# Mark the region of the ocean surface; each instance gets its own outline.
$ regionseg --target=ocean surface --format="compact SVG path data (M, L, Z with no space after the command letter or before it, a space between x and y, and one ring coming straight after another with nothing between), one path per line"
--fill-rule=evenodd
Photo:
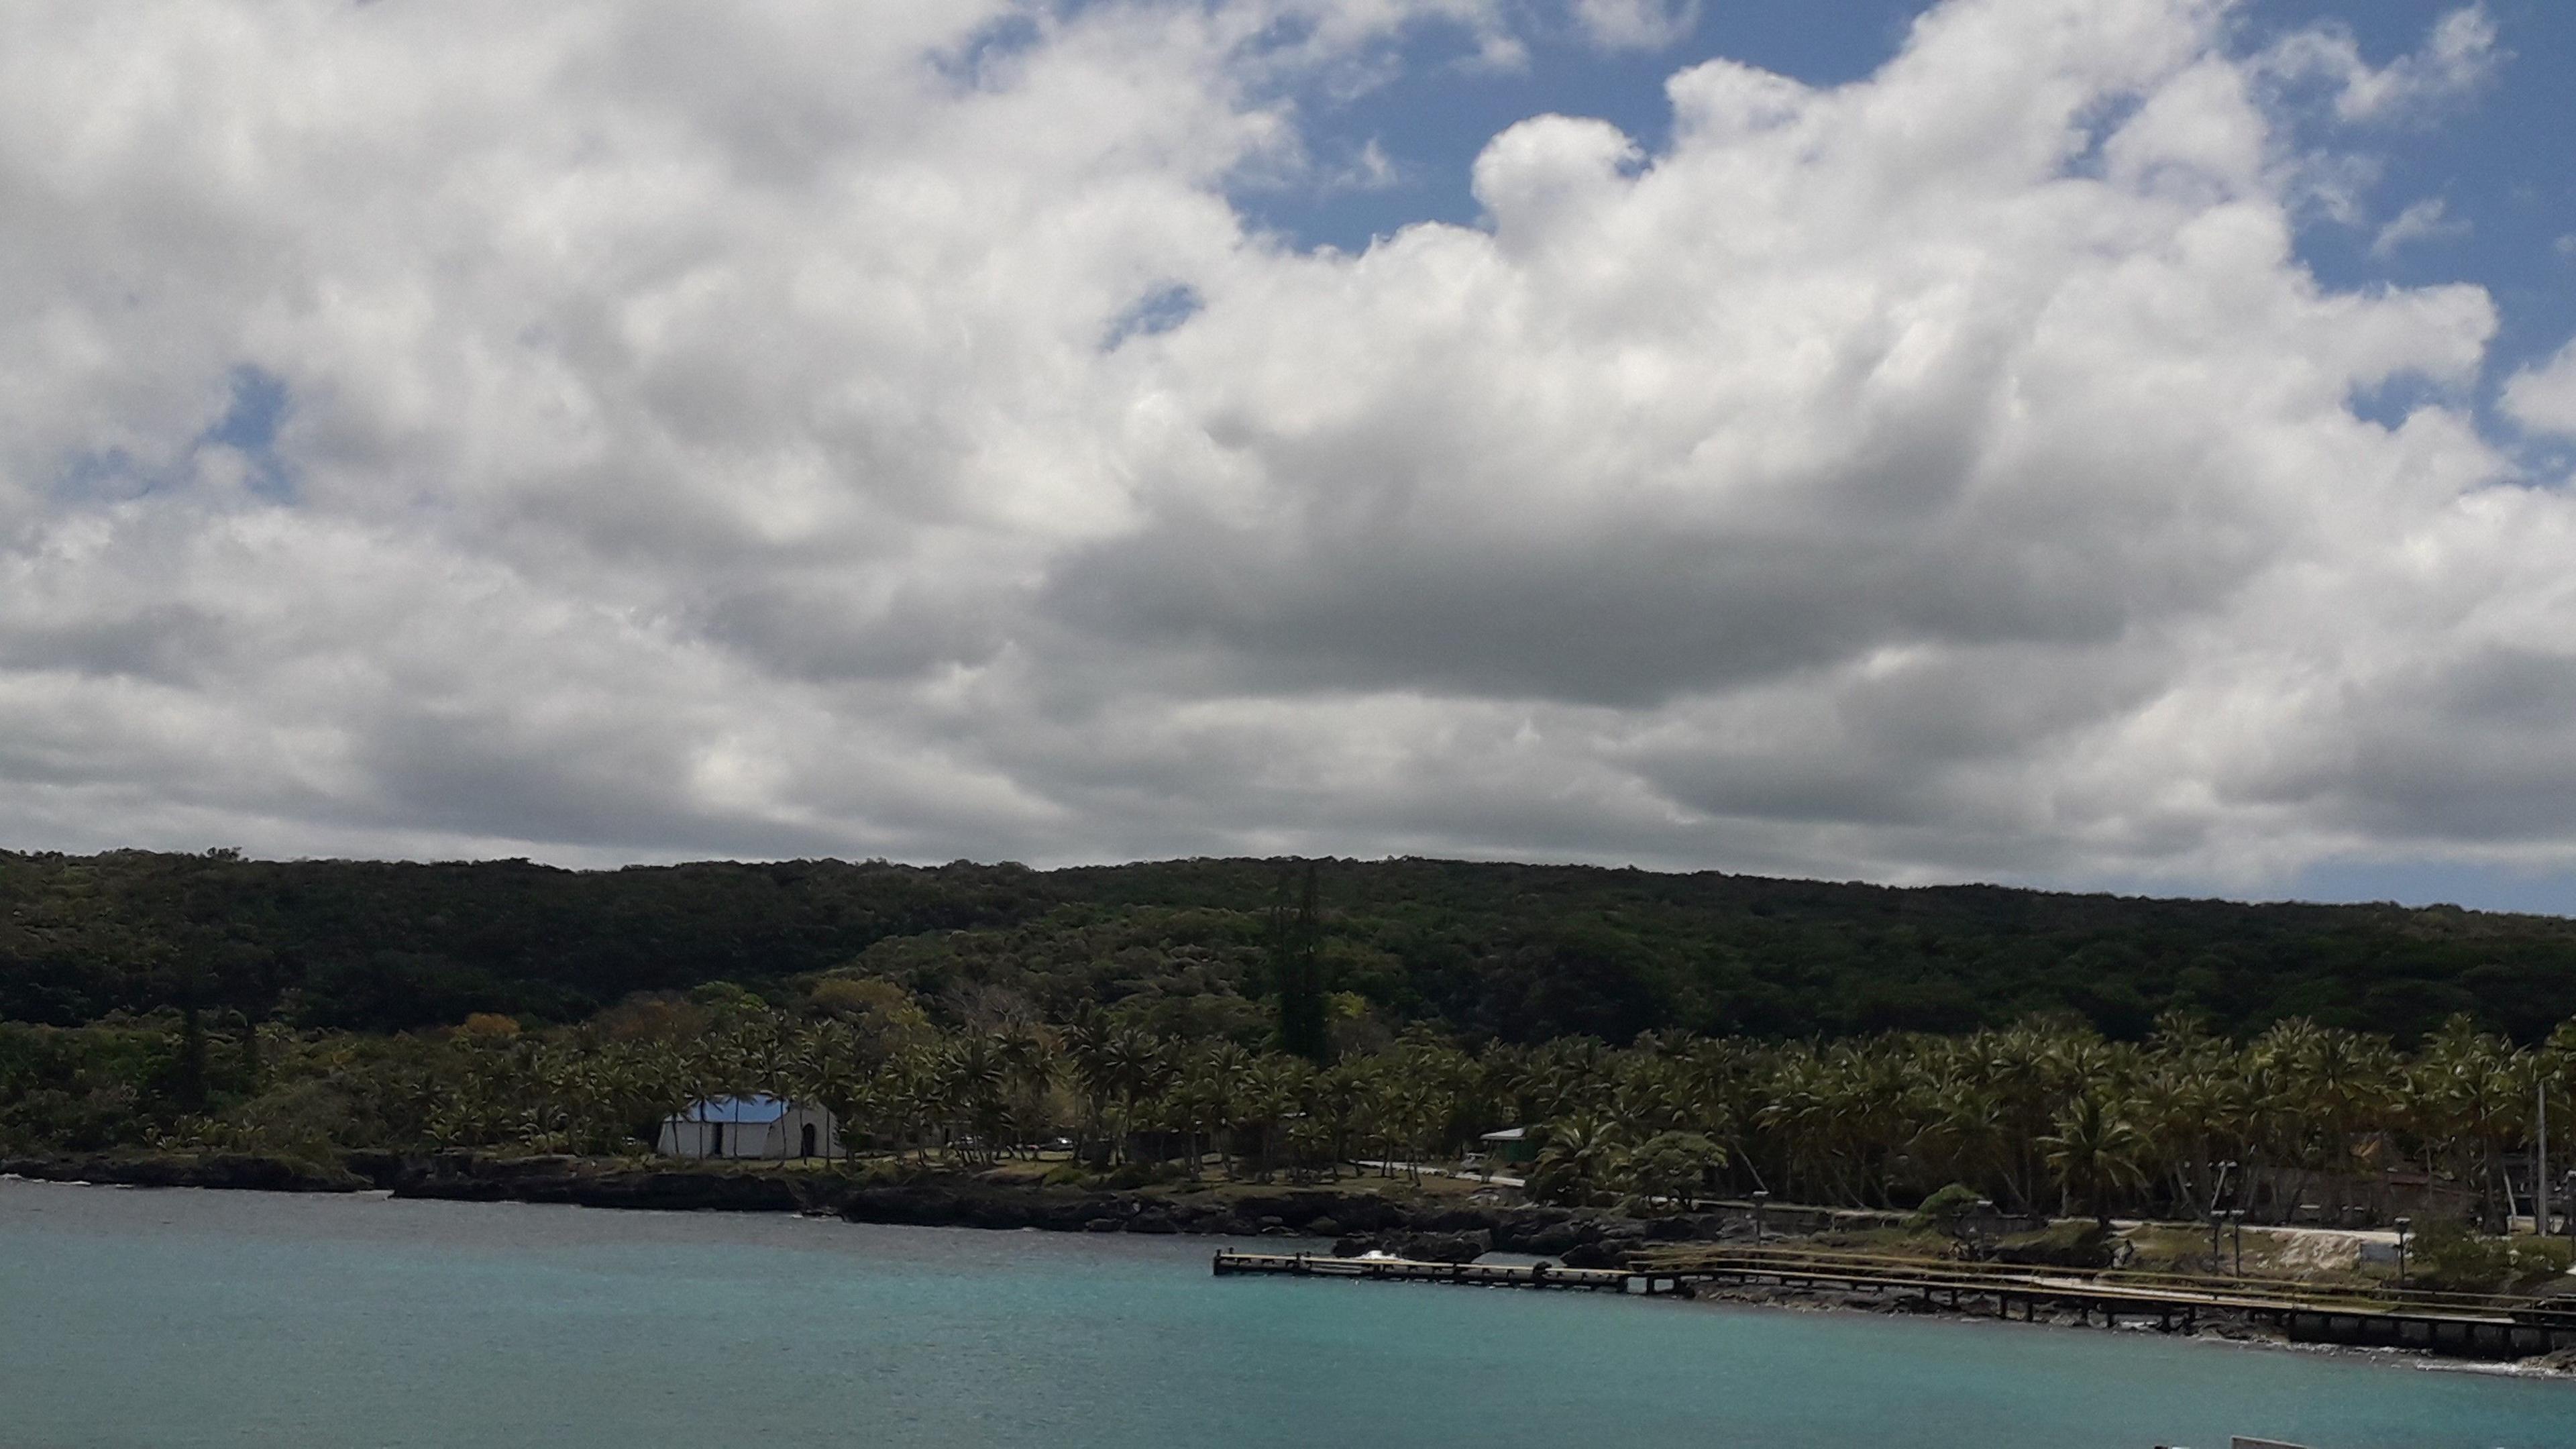
M1638 1446L1895 1449L2222 1449L2231 1433L2290 1439L2320 1449L2576 1449L2576 1384L2115 1333L1780 1311L1582 1295L1210 1276L1211 1240L870 1227L790 1218L0 1183L0 1444L12 1449L432 1446L1046 1446Z

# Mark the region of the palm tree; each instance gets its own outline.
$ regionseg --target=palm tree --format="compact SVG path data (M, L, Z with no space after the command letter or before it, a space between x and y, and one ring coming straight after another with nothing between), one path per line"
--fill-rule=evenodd
M1329 1163L1337 1158L1334 1149L1347 1127L1347 1120L1322 1112L1324 1076L1305 1058L1266 1053L1254 1059L1245 1076L1238 1100L1239 1124L1251 1129L1257 1143L1256 1178L1266 1183L1271 1178L1279 1145L1289 1146L1292 1177L1302 1181L1319 1158Z
M1005 1105L1009 1076L1005 1061L991 1037L969 1033L948 1042L939 1053L937 1083L939 1115L949 1124L952 1145L962 1140L976 1159L988 1161L997 1154L1000 1139L1005 1134Z
M1058 1064L1052 1043L1041 1028L1015 1024L998 1033L996 1044L1005 1075L1005 1087L1010 1103L1009 1115L1020 1136L1029 1139L1033 1158L1037 1142L1051 1124L1046 1122L1047 1099L1056 1077Z
M1587 1204L1618 1178L1625 1161L1626 1138L1620 1123L1594 1115L1549 1125L1528 1179L1531 1195L1544 1201Z
M2089 1202L2102 1229L2110 1228L2113 1194L2142 1180L2146 1141L2124 1114L2097 1091L2075 1097L2057 1119L2055 1132L2038 1139L2046 1149L2046 1160L2066 1193Z
M1185 1075L1196 1121L1208 1127L1217 1144L1223 1173L1230 1178L1235 1175L1233 1130L1242 1113L1243 1095L1252 1066L1253 1056L1234 1041L1220 1041L1196 1056ZM1199 1153L1195 1149L1191 1156L1191 1174L1198 1174Z
M2405 1085L2410 1108L2429 1151L2450 1159L2456 1178L2475 1178L2480 1187L2482 1220L2497 1221L2503 1144L2515 1136L2521 1124L2525 1059L2505 1042L2478 1031L2470 1018L2456 1015L2426 1042Z

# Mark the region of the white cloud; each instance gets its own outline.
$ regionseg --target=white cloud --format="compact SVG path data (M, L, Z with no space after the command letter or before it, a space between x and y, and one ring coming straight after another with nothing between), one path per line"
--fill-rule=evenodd
M191 3L0 12L0 559L0 839L31 845L234 842L269 852L529 853L574 861L714 853L1079 858L1280 848L1570 856L1882 875L2259 882L2356 850L2576 860L2576 764L2555 699L2576 687L2575 520L2561 494L2517 489L2462 407L2436 400L2393 429L2357 417L2353 396L2400 375L2467 389L2497 318L2474 287L2334 291L2300 266L2265 93L2281 60L2230 58L2222 6L2197 0L1952 0L1873 78L1823 90L1718 60L1672 78L1673 142L1653 155L1602 121L1536 116L1492 139L1473 172L1489 226L1415 225L1358 254L1298 252L1242 223L1230 181L1307 175L1296 88L1366 86L1402 36L1433 26L1469 57L1511 49L1513 6L1364 0L848 7L778 0L703 15L598 2L476 8ZM209 439L247 366L282 381L285 505L249 486L261 460ZM2431 94L2475 35L2455 20L2410 71L2371 94Z
M2549 361L2520 371L2508 380L2501 397L2503 410L2528 431L2576 437L2576 341L2572 341Z
M1571 0L1572 14L1579 30L1591 44L1606 50L1658 50L1676 44L1692 32L1699 18L1699 0Z
M2271 75L2293 81L2316 81L2329 86L2334 112L2346 122L2410 120L2476 90L2504 57L2494 23L2481 3L2450 10L2435 22L2421 48L2378 68L2366 62L2349 27L2332 22L2296 31L2276 42L2259 61Z
M2472 226L2467 220L2449 217L2446 202L2439 198L2427 198L2410 205L2378 231L2370 248L2371 256L2387 259L2406 246L2422 242L2455 239L2469 235Z

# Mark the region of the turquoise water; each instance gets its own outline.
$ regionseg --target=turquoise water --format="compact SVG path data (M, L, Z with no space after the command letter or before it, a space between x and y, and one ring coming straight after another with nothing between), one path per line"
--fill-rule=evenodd
M0 1183L0 1442L11 1449L542 1445L615 1449L748 1445L1163 1446L1872 1446L1881 1449L2143 1449L2150 1445L2224 1446L2230 1432L2292 1439L2322 1449L2568 1449L2576 1444L2576 1386L2156 1337L1744 1309L1595 1296L1209 1276L1210 1241L889 1228L781 1218Z

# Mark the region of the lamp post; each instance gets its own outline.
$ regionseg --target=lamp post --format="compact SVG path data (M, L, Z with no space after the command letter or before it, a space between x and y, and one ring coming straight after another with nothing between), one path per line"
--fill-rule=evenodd
M2246 1211L2242 1208L2230 1209L2227 1214L2230 1224L2233 1249L2233 1269L2235 1276L2242 1278L2242 1229Z
M2407 1286L2407 1240L2411 1225L2411 1216L2398 1216L2393 1220L2397 1235L2398 1287L2402 1292Z
M1765 1208L1770 1195L1768 1191L1757 1189L1751 1195L1754 1215L1755 1247L1761 1246L1764 1240L1765 1230Z

